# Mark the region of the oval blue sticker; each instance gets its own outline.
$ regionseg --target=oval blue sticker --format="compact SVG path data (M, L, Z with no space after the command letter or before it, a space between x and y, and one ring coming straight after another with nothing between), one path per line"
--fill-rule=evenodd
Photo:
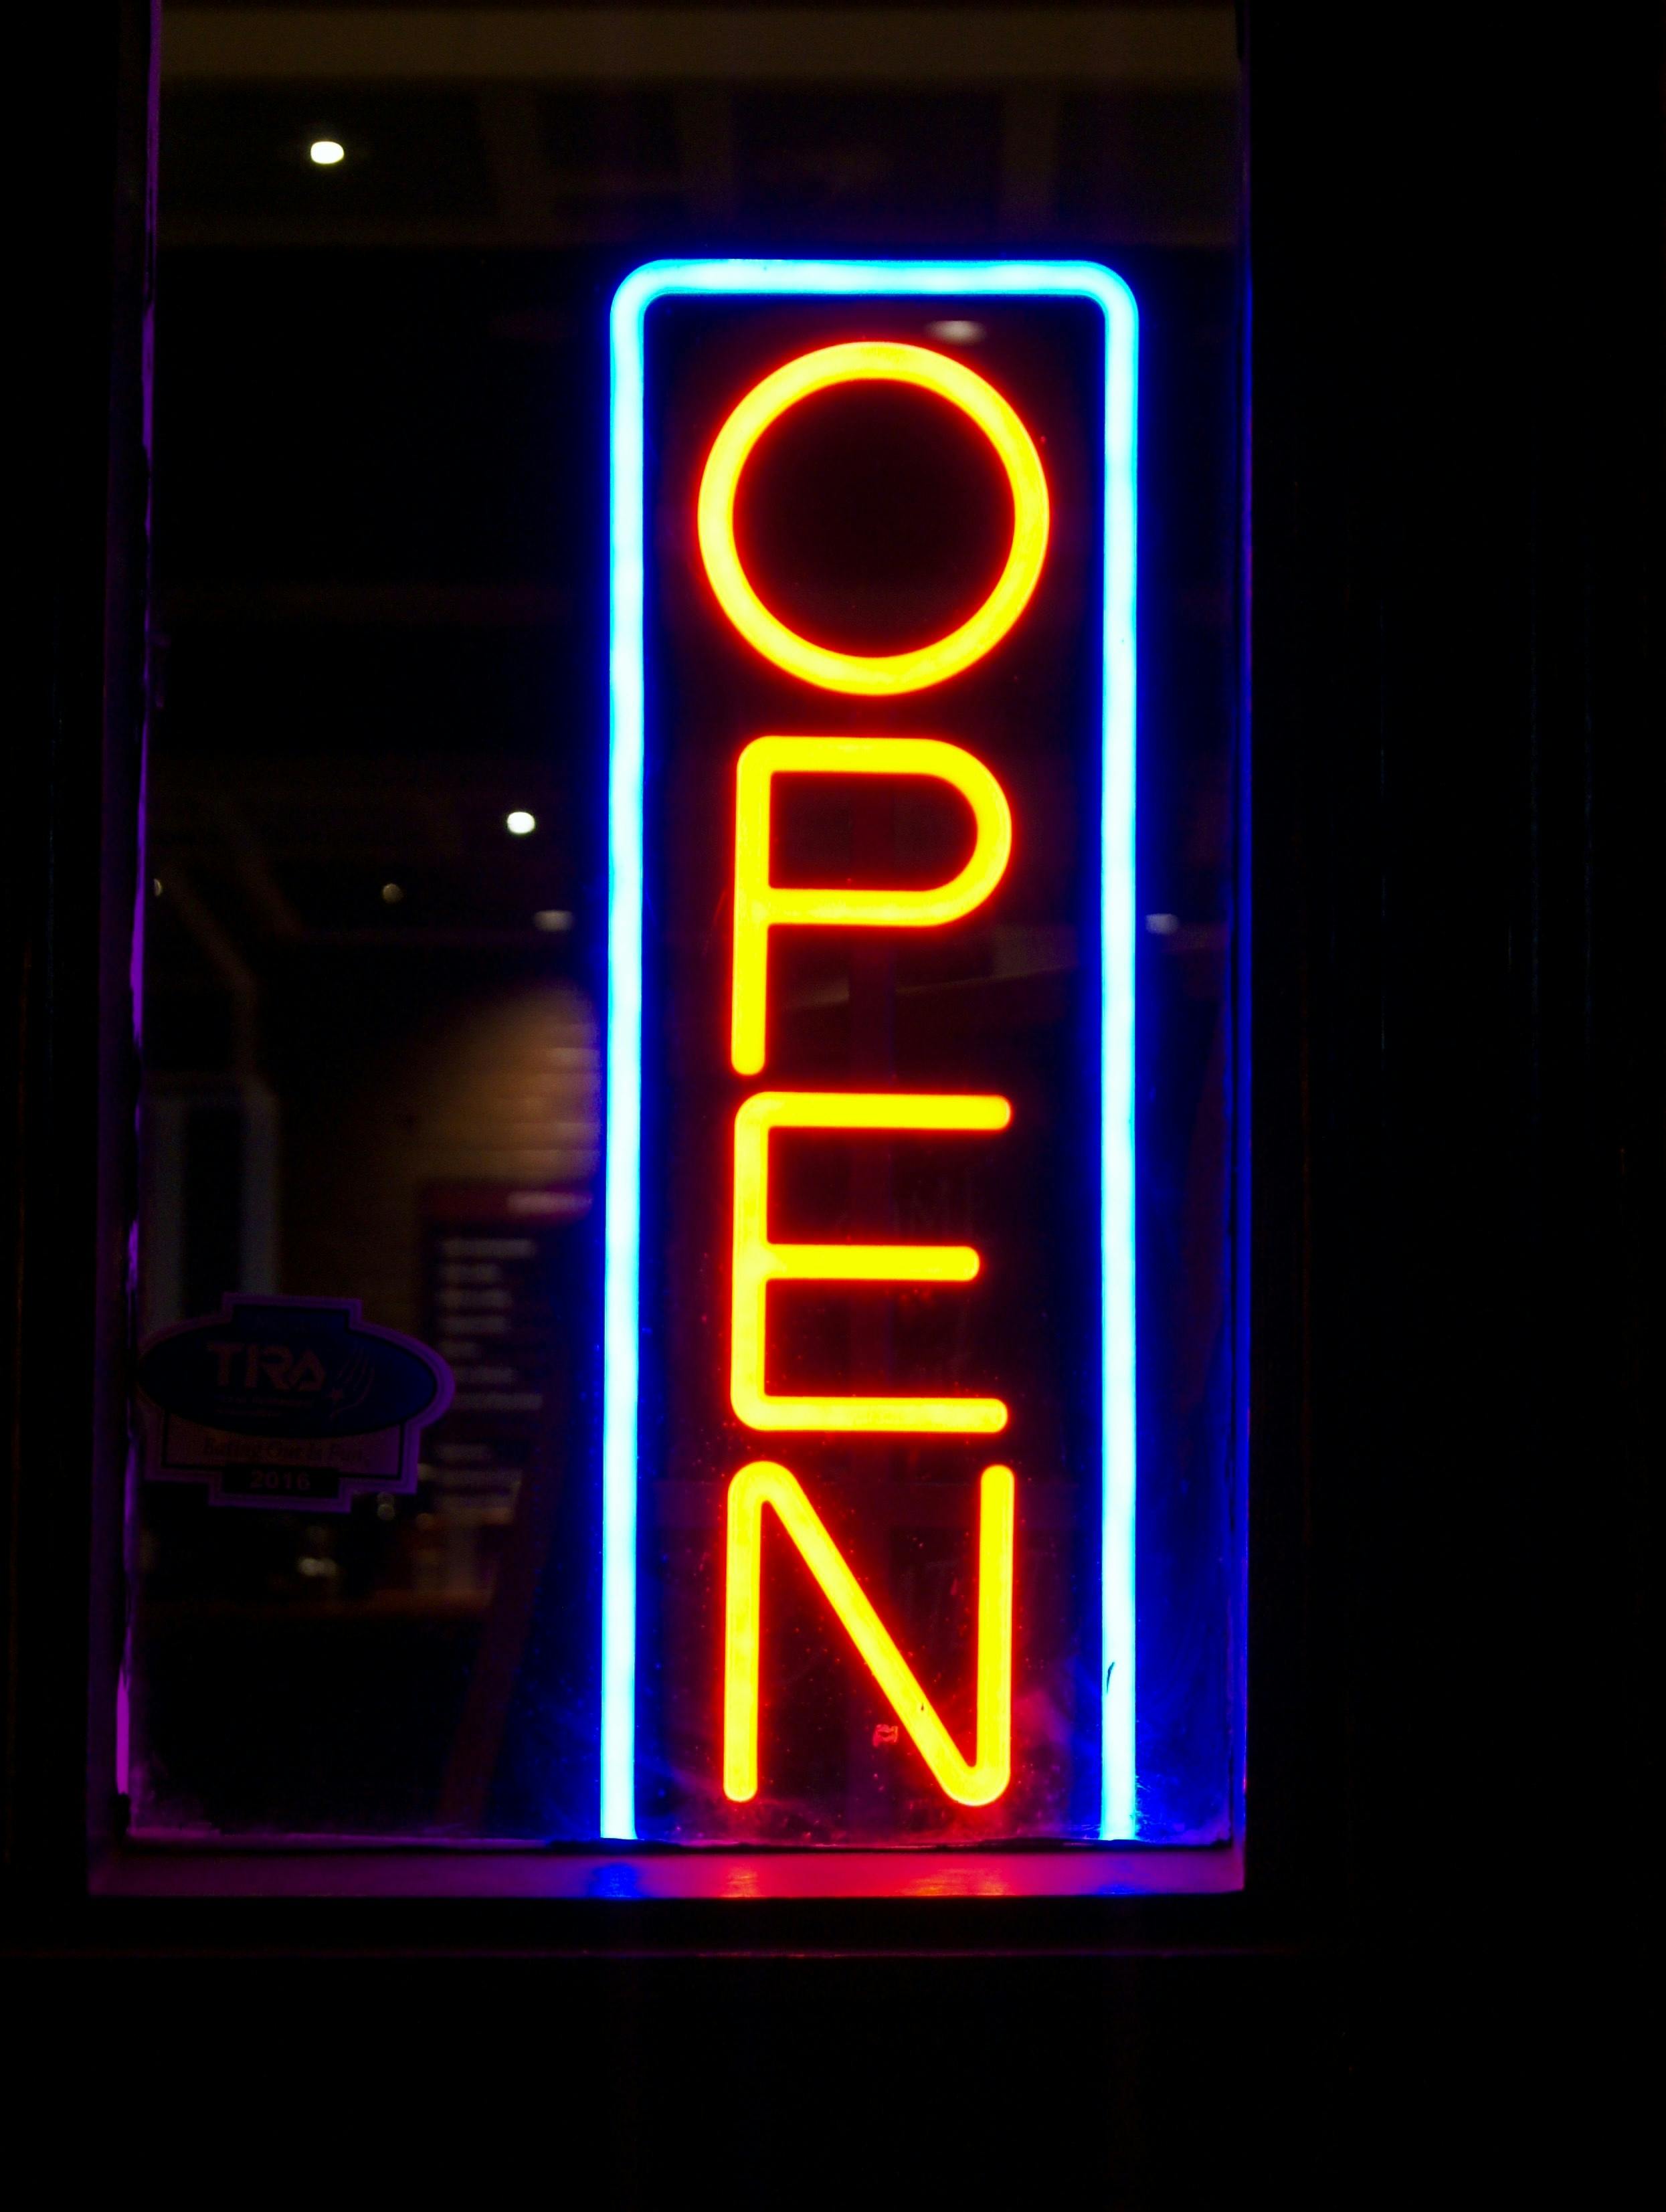
M215 1502L287 1505L304 1498L327 1510L343 1510L363 1489L409 1491L416 1484L417 1432L444 1413L453 1395L451 1370L437 1354L411 1338L362 1322L358 1301L232 1296L217 1316L196 1319L161 1332L142 1348L137 1381L147 1412L148 1470L155 1479L208 1481Z

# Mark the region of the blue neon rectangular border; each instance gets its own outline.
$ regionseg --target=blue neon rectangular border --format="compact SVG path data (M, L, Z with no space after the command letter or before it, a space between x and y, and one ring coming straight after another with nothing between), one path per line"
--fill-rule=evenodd
M659 260L635 270L621 284L611 306L608 970L605 1173L602 1662L599 1832L605 1838L632 1840L636 1835L635 1791L645 750L645 319L648 306L669 295L1082 297L1097 302L1108 326L1104 425L1104 609L1100 902L1102 1463L1101 1838L1137 1839L1135 1551L1134 945L1137 308L1128 287L1108 270L1084 261Z

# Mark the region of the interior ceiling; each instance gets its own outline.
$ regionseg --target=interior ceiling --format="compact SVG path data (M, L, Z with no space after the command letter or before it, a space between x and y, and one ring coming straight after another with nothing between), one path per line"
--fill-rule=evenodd
M593 624L585 491L551 419L582 402L583 334L557 270L620 266L622 255L735 245L1073 251L1231 245L1235 217L1236 38L1230 8L249 6L234 1L164 8L158 411L159 713L150 780L152 872L178 891L153 946L217 965L298 945L534 942L534 912L577 908L576 940L587 930L575 765L595 750L584 683ZM313 167L307 148L326 135L347 149L338 167ZM506 810L537 811L536 838L505 838Z
M1232 119L1237 70L1231 8L1172 4L1128 8L173 6L164 9L162 222L170 244L601 245L635 237L647 222L684 236L719 222L755 233L817 231L1041 236L1060 229L1146 244L1229 245L1233 217ZM313 168L306 148L322 134L341 140L348 158L335 170Z

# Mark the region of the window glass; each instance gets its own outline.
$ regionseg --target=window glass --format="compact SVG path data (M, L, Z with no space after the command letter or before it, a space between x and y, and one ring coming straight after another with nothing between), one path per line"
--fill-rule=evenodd
M1138 1250L1137 1800L1117 1834L1157 1843L1220 1841L1236 1824L1237 1513L1231 1279L1232 844L1236 687L1236 68L1230 9L264 11L170 7L165 23L155 436L158 699L148 780L139 1324L126 1776L136 1831L585 1841L601 1828L606 1605L610 302L648 261L705 257L1085 261L1110 269L1139 308L1138 729L1133 1223ZM849 1391L860 1369L945 1377L962 1393L1031 1359L1051 1377L1012 1441L1018 1483L1013 1778L974 1818L952 1803L775 1521L764 1536L769 1747L755 1814L723 1793L725 1487L740 1463L689 1393L729 1376L727 1151L739 1091L705 1104L678 1054L730 992L728 760L707 784L676 781L668 751L646 787L649 1128L640 1317L652 1369L656 1328L682 1347L645 1402L635 1581L635 1778L643 1838L779 1842L1081 1839L1104 1834L1098 1724L1098 1526L1070 1483L1093 1458L1090 1127L1063 1109L1028 1183L968 1164L978 1139L781 1146L777 1235L982 1246L1006 1237L998 1297L856 1302L790 1285L770 1388ZM1049 677L985 747L1015 796L1015 896L1006 909L883 946L800 931L777 964L783 1037L825 1088L996 1090L1049 1128L1038 1100L1066 1097L1100 973L1092 932L1096 786L1079 781L1091 672ZM933 623L1000 562L1002 479L903 398L781 443L742 546L806 633L857 638L875 653ZM976 1476L915 1445L797 1462L963 1748L973 1742ZM702 675L708 611L688 519L701 459L728 404L777 360L868 328L783 304L765 319L735 304L664 305L646 526L658 574L653 680L712 704L727 677ZM1082 603L1100 588L1075 489L1100 466L1104 341L1091 313L960 299L898 309L885 332L961 362L1029 410L1057 487L1052 580ZM965 857L953 796L816 776L783 799L772 849L781 882L940 881ZM956 739L952 713L931 690L836 726ZM680 1205L704 1241L684 1274L651 1242ZM790 708L779 690L746 694L742 738ZM918 532L898 484L923 485L948 521ZM794 1465L792 1438L755 1437L743 1455ZM869 538L837 543L840 512L870 502Z

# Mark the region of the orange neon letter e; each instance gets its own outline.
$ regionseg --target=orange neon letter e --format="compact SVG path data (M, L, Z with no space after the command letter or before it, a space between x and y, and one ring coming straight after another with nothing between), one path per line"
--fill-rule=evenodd
M735 1121L730 1401L739 1419L753 1429L824 1431L994 1433L1006 1426L1008 1409L1000 1400L950 1396L769 1395L765 1386L766 1292L773 1280L964 1283L976 1278L981 1265L977 1251L965 1246L778 1243L769 1237L769 1139L775 1129L990 1133L1007 1127L1012 1109L1004 1097L972 1095L763 1092L751 1097L739 1109Z

